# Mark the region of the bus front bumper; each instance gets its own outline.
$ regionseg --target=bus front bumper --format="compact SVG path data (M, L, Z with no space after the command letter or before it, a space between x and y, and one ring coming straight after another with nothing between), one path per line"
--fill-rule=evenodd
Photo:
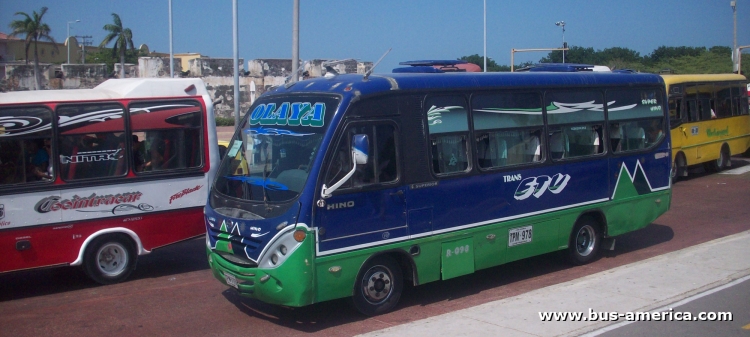
M237 290L241 296L256 299L267 303L286 306L297 307L308 305L314 303L313 274L312 261L298 250L286 261L276 268L270 269L253 267L247 268L231 263L220 255L207 248L208 261L215 279Z

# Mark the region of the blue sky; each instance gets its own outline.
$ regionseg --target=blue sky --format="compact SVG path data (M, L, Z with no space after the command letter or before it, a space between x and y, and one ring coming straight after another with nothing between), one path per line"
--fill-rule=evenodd
M565 20L565 40L571 45L601 49L612 47L626 47L645 55L660 46L733 46L733 18L729 0L601 0L597 1L487 0L487 56L502 65L509 65L511 48L554 48L562 45L562 29L553 23ZM425 59L453 59L474 54L483 55L483 0L446 1L440 0L379 0L375 1L301 0L300 9L300 59L356 59L375 62L390 47L391 52L377 68L375 72L390 72L401 61ZM91 35L97 46L105 36L104 25L112 22L111 13L119 13L124 26L132 29L135 45L147 44L152 51L169 53L168 0L0 0L0 32L10 33L9 22L20 17L12 15L18 11L30 13L44 6L50 7L44 19L52 29L51 35L60 43L66 39L66 22L80 19L81 23L71 24L71 35ZM174 53L195 52L218 58L232 58L232 1L173 0ZM239 0L239 55L246 60L261 58L291 58L293 0ZM737 0L737 42L739 46L750 45L750 0ZM538 61L546 52L516 54L515 62Z

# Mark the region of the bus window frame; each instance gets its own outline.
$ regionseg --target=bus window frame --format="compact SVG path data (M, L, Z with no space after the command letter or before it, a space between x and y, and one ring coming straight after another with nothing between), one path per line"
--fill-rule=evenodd
M474 153L474 147L472 143L474 133L473 126L473 122L471 118L470 92L460 92L458 93L428 93L424 96L421 113L425 127L428 157L428 161L431 175L437 179L453 178L459 176L463 176L471 174L474 170L474 164L475 160L471 158ZM429 118L427 111L429 108L427 103L432 99L442 97L460 98L463 102L463 107L465 111L466 125L466 130L432 134L429 129L430 125ZM465 136L465 151L467 167L464 170L446 173L440 173L435 171L435 164L437 160L434 156L432 143L433 139L433 135L438 136L451 136L460 135Z
M331 193L332 196L338 195L381 190L396 187L402 184L403 178L402 162L400 146L401 139L400 135L401 129L398 124L392 117L374 118L356 118L348 117L344 122L339 124L343 127L338 127L326 153L325 160L321 166L324 170L319 173L322 183L317 185L325 184L330 185L339 180L334 176L330 182L328 175L331 171L331 168L335 163L340 148L343 142L347 143L350 151L351 149L351 140L348 131L351 127L368 126L374 127L382 125L388 125L392 127L394 139L394 146L396 161L396 174L395 179L387 182L378 182L356 185L352 182L353 177L348 179L343 185ZM371 148L377 146L377 140L370 139ZM371 160L378 155L375 152L370 154Z

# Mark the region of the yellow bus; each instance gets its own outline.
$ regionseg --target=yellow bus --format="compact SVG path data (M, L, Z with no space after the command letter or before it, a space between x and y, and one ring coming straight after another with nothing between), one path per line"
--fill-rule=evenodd
M750 117L748 113L747 80L744 76L736 74L702 74L700 75L662 75L669 95L669 110L671 129L673 168L673 180L688 176L688 167L701 164L705 165L707 170L717 172L731 165L730 156L750 152Z

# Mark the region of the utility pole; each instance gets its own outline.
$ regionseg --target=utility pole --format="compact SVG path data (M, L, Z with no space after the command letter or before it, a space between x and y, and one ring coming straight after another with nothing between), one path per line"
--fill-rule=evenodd
M299 0L293 0L293 34L292 57L292 71L291 78L290 82L293 83L297 82L299 78L298 72L299 62Z
M85 46L91 46L92 44L92 36L79 36L75 35L76 39L80 39L81 41L81 64L85 64Z
M730 5L733 11L733 18L734 22L733 35L734 33L733 42L732 57L734 72L739 73L738 61L739 55L737 48L737 20L736 5L736 1L732 0L734 1L730 1Z

